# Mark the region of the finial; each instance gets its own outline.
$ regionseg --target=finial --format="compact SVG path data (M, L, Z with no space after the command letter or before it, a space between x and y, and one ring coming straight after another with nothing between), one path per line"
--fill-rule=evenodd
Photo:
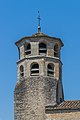
M41 19L40 16L40 12L38 10L38 33L42 32L41 31L40 22Z

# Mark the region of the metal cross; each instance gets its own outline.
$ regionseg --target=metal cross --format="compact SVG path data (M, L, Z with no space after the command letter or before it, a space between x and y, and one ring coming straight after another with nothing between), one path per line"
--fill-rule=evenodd
M40 16L40 12L38 10L38 26L40 26L40 20L41 20Z
M40 16L40 12L38 10L38 31L39 33L41 29L40 24L40 20L41 20Z

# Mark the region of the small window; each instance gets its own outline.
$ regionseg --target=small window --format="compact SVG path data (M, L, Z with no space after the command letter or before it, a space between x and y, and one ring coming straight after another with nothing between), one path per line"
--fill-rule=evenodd
M63 102L62 98L60 98L60 102Z
M56 44L54 47L54 57L59 57L58 49L58 45Z
M31 54L31 46L29 42L26 46L25 44L25 54L27 55Z
M38 63L35 63L31 65L31 76L38 76L39 74L39 67Z
M48 76L54 76L54 66L51 62L51 64L48 64L47 68L47 72Z
M24 68L22 64L20 67L20 77L23 77L24 75Z
M39 54L46 54L47 50L46 45L47 44L41 43L39 45Z

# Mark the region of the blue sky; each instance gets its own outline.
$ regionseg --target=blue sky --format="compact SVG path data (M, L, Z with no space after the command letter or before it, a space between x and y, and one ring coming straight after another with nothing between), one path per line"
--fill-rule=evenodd
M0 0L0 69L0 98L0 120L14 120L14 89L16 84L17 78L17 67L16 62L18 59L18 52L17 48L14 43L22 37L31 35L37 32L37 28L38 20L37 22L38 11L39 9L41 16L41 31L44 33L54 37L58 37L62 39L64 46L62 49L61 54L61 59L63 63L63 85L64 89L65 99L80 99L80 0Z

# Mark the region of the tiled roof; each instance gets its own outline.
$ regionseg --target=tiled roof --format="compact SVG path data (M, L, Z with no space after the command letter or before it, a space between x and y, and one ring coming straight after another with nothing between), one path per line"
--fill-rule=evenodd
M80 109L80 100L70 100L68 101L64 101L61 103L55 106L53 109Z

